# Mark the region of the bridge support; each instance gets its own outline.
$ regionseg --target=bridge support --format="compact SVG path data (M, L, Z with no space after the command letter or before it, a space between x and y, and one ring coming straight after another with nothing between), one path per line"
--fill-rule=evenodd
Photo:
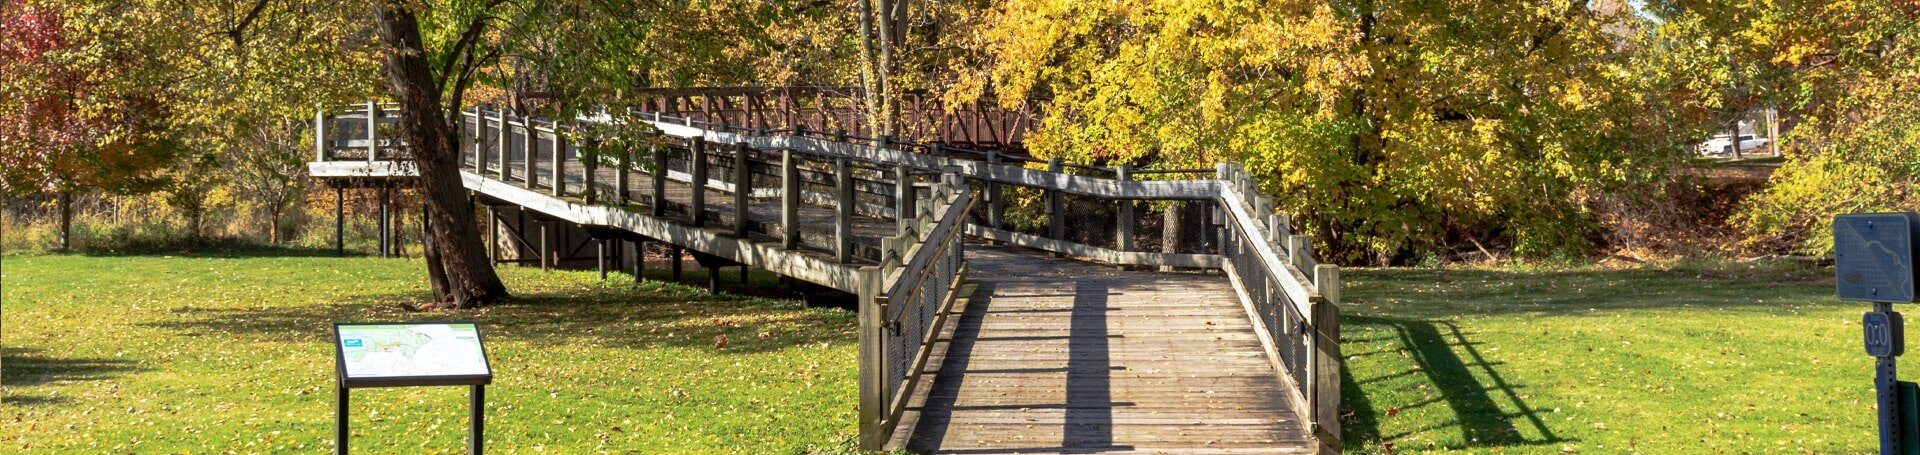
M336 186L335 191L336 200L335 207L335 219L336 223L335 238L336 254L341 257L345 257L344 246L344 187Z

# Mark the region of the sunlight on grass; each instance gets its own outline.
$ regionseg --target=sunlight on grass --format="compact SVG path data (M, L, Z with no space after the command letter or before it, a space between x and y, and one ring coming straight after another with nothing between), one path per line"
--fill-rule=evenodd
M804 310L792 301L708 296L698 288L652 282L636 286L624 275L604 285L591 273L503 267L504 277L520 300L471 313L407 314L391 303L425 299L420 261L296 256L252 257L239 253L191 256L12 256L5 258L5 380L7 404L0 421L0 452L28 451L49 453L256 452L316 453L332 448L334 386L330 330L332 321L468 319L481 323L497 378L488 391L488 450L500 453L579 453L608 451L793 453L846 451L855 435L856 339L852 314L835 310ZM356 389L352 405L355 453L464 453L466 436L466 388Z
M1343 399L1346 451L1364 453L1451 450L1514 453L1584 452L1597 453L1862 453L1875 448L1871 360L1859 348L1859 316L1867 307L1833 299L1830 270L1760 269L1731 271L1669 270L1584 270L1548 271L1468 270L1354 270L1347 273L1342 349L1347 358Z

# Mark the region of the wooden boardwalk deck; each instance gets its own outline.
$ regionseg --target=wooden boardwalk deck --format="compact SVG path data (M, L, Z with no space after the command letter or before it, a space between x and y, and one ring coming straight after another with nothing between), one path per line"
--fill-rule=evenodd
M1172 453L1313 453L1314 447L1286 397L1287 390L1269 363L1245 311L1225 276L1125 271L1008 248L969 245L971 295L956 304L926 369L938 371L920 385L889 445L917 452L954 453L1111 452Z

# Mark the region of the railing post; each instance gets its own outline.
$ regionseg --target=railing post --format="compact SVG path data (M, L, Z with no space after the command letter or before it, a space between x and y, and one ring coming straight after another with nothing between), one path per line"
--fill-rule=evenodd
M576 157L582 162L583 176L583 199L590 204L598 203L599 195L597 186L598 180L597 172L600 164L597 159L592 159L575 153ZM558 134L558 127L555 126L556 170L565 162L567 144L563 137ZM555 183L556 188L565 188L564 174L558 174Z
M858 340L859 344L858 365L858 417L859 447L864 450L880 450L890 436L884 429L885 420L888 409L885 382L887 377L884 332L885 318L879 300L881 275L876 267L862 267L857 274L858 304Z
M495 115L498 120L496 134L498 140L496 144L497 158L500 162L497 173L497 179L504 183L508 181L510 162L508 119L508 113L504 110L498 110Z
M794 151L790 149L781 151L782 185L781 219L782 231L782 248L792 250L798 246L798 210L801 199L800 190L801 184Z
M553 139L550 144L551 148L552 170L550 176L550 182L553 188L553 194L557 197L565 196L565 181L566 145L565 140L560 131L559 124L552 125ZM583 169L587 169L586 178L592 180L592 163L588 163L583 159ZM591 193L591 183L586 190ZM592 202L592 197L588 196L587 201Z
M1043 201L1046 205L1046 213L1049 225L1048 238L1065 240L1065 233L1063 197L1061 191L1049 189L1045 191ZM1048 160L1047 169L1049 173L1057 175L1063 171L1063 161L1059 158L1052 158Z
M852 254L852 217L855 206L853 190L853 178L848 159L843 156L834 157L835 181L836 216L834 225L835 239L834 253L836 262L845 263L850 261Z
M987 217L989 225L992 229L1004 230L1004 216L1006 207L1001 185L989 179L985 184L985 193L988 198L989 208ZM990 172L995 171L997 166L1001 164L1001 157L998 151L987 152L987 162Z
M658 146L650 146L654 160L654 168L651 173L651 186L652 192L651 197L652 201L650 210L653 216L658 217L664 216L667 202L666 187L669 160L667 151L659 150Z
M377 131L378 119L378 107L375 101L369 100L366 104L366 136L368 141L367 148L368 153L367 162L371 163L377 161L378 143L378 135Z
M706 220L706 192L708 181L708 164L706 154L706 140L702 137L692 137L690 167L691 173L690 216L692 227L703 227Z
M1321 265L1314 268L1313 273L1321 298L1313 301L1311 307L1311 325L1314 333L1310 339L1312 356L1309 365L1310 390L1306 392L1309 397L1312 420L1312 431L1324 447L1332 447L1336 452L1341 445L1341 425L1339 421L1339 408L1341 389L1340 364L1342 357L1339 341L1340 333L1339 308L1341 300L1341 289L1339 267L1332 265Z
M313 135L314 139L316 155L316 161L323 162L327 161L326 121L327 115L324 110L317 110L315 115Z
M1116 210L1116 229L1115 233L1116 245L1119 251L1132 251L1136 248L1134 244L1133 233L1135 221L1135 201L1124 199L1118 199ZM1115 168L1116 179L1122 182L1130 181L1132 176L1132 165L1122 164Z
M472 108L473 112L473 124L472 133L470 137L473 147L474 159L476 174L484 175L485 164L484 157L484 118L481 106L476 105Z
M738 142L736 146L734 161L734 200L736 222L734 226L734 233L737 237L747 238L749 231L749 207L751 188L750 155L752 151L748 142Z
M1288 260L1297 268L1304 272L1310 271L1309 263L1311 259L1312 251L1310 237L1305 235L1290 235L1287 239Z
M536 163L538 154L536 144L537 135L530 117L522 115L516 115L521 125L523 161L522 177L528 189L536 189L537 171Z
M1285 240L1288 236L1292 235L1289 216L1282 214L1269 215L1268 221L1269 229L1269 237L1267 241L1273 244L1284 244Z
M632 150L620 150L618 168L616 173L617 177L615 184L618 195L617 200L623 207L631 202L630 191L631 170L633 166ZM592 139L589 143L591 149L598 151L599 147L598 139Z
M895 208L894 206L898 233L905 236L913 226L914 220L917 216L915 192L910 168L904 164L894 167L895 186L894 190Z

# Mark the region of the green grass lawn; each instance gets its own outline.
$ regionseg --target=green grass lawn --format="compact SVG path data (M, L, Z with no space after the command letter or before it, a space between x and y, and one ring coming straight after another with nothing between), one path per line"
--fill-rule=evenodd
M788 301L707 296L694 286L602 284L591 273L502 268L521 300L468 314L407 314L393 303L423 299L420 261L252 253L167 256L17 256L5 258L5 409L0 411L0 452L70 453L257 452L315 453L331 448L333 363L328 324L338 320L473 319L483 324L498 379L489 390L489 448L498 453L697 452L772 453L847 451L854 436L855 321L847 312L802 309ZM1783 268L1679 270L1362 269L1345 272L1346 432L1349 452L1664 453L1860 453L1874 450L1869 358L1861 352L1858 319L1867 306L1833 300L1828 270ZM464 451L466 391L460 387L358 390L352 408L359 453L451 453ZM705 283L696 271L686 281Z
M481 323L497 378L488 389L488 449L498 453L692 452L777 453L846 451L854 439L856 324L850 313L834 310L804 310L792 301L707 296L702 288L654 283L634 286L625 274L605 285L591 272L546 272L507 266L503 275L520 300L488 309L450 314L409 314L393 303L425 299L421 261L250 253L171 256L16 256L4 258L4 410L0 410L0 453L317 453L332 450L334 366L331 321L469 319ZM357 453L464 453L468 393L464 387L356 389L351 407ZM704 283L703 274L693 272L687 282Z
M1342 353L1348 356L1342 404L1353 413L1346 421L1347 451L1366 453L1444 451L1540 453L1574 450L1591 453L1859 453L1877 451L1871 360L1862 350L1859 319L1869 305L1836 301L1830 270L1761 268L1748 270L1520 271L1486 270L1348 270Z

